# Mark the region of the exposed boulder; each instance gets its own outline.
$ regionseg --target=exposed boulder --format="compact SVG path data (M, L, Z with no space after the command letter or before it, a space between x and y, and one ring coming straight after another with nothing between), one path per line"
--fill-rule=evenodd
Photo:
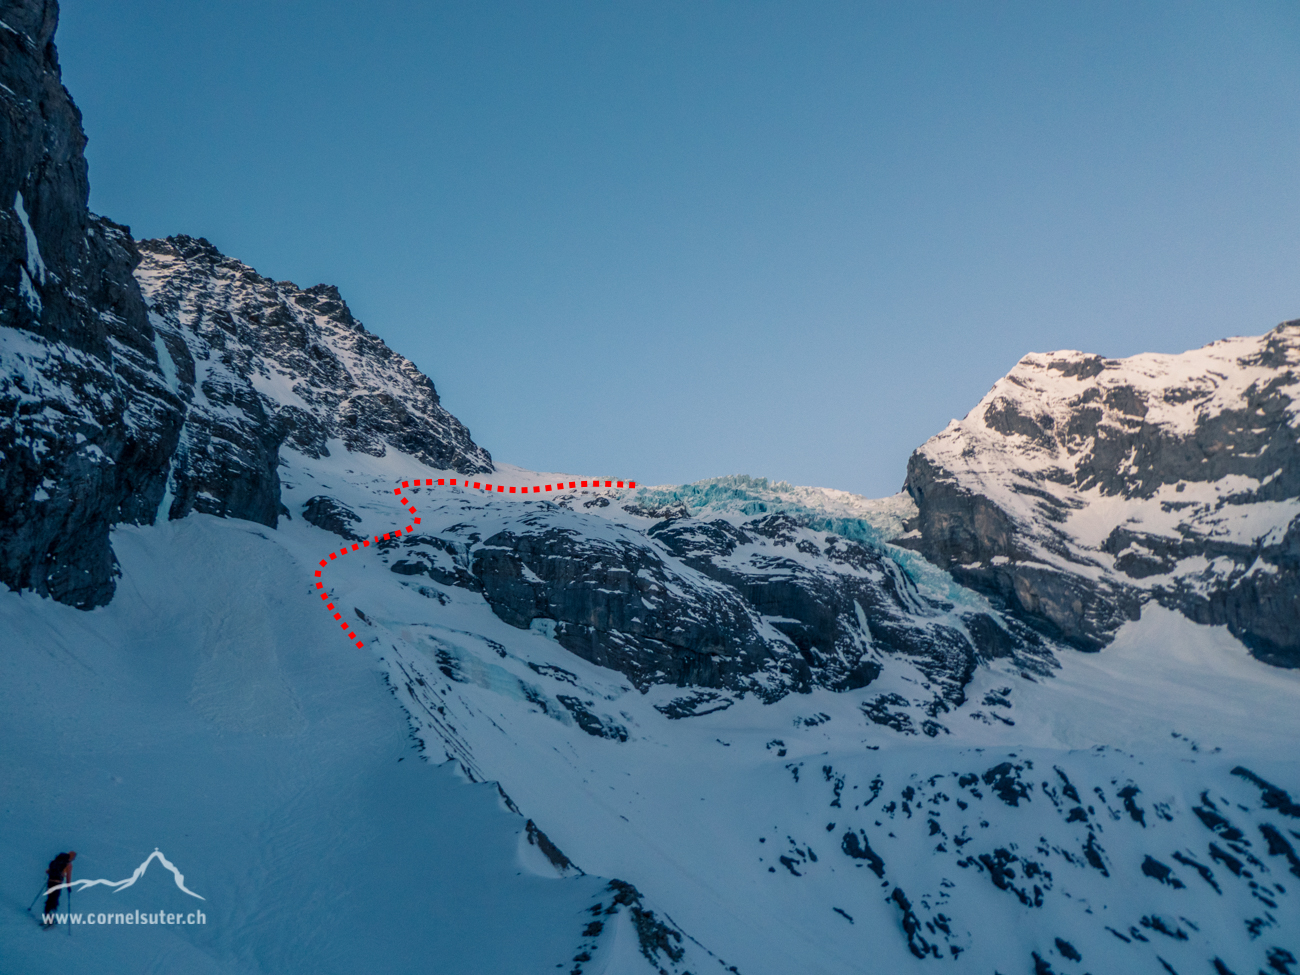
M351 509L334 498L322 495L311 497L303 506L302 517L309 523L317 527L350 540L357 541L365 537L356 533L352 527L361 520Z

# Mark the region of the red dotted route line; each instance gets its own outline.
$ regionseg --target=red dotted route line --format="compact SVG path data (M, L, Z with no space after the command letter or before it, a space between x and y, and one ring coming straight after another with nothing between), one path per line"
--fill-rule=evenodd
M475 482L471 485L469 480L461 478L461 486L489 492L516 494L517 490L521 494L561 491L580 488L609 488L613 487L635 489L636 481L592 480L568 481L567 485L562 481L554 485L549 484L518 487ZM434 479L424 479L423 485L434 486ZM450 478L449 482L450 486L457 486L458 478ZM396 489L395 493L399 493L409 485L403 480L401 489ZM435 483L441 486L446 483L447 479L439 478ZM413 482L414 486L420 486L422 482L418 479Z
M412 522L404 530L400 528L373 538L374 543L412 533L422 520L416 516L417 509L404 494L409 488L425 486L446 486L448 479L451 486L471 487L470 481L466 479L427 478L404 481L393 492L413 517ZM370 547L372 540L363 540L329 553L327 558L321 560L314 574L317 579L315 587L335 621L342 620L342 613L336 606L322 579L324 569L340 557ZM611 487L635 489L637 482L592 479L578 481L558 482L554 485L545 484L544 491L549 493L573 489ZM486 493L539 494L544 490L540 485L522 486L495 485L478 481L472 483L472 489ZM357 635L348 621L342 621L340 627L349 639L355 641L358 648L364 648L364 641L357 640Z

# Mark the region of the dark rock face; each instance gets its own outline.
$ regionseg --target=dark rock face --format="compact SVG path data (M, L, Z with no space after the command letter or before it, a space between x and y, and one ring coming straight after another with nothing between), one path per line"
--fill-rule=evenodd
M485 596L498 617L515 626L528 628L535 619L555 620L554 638L567 649L592 662L622 672L642 690L656 683L752 689L765 696L811 685L807 664L734 593L705 585L691 573L683 573L664 559L663 553L630 530L607 537L583 537L572 530L538 519L489 537L474 551L473 572L482 582Z
M1089 578L1042 562L1036 557L1033 538L991 499L967 490L961 479L933 463L919 449L909 460L906 488L917 503L922 555L949 571L959 583L998 598L1002 604L1050 636L1082 650L1094 651L1106 646L1117 627L1140 616L1141 596L1122 583ZM1068 546L1048 535L1059 554L1071 561ZM1054 499L1040 502L1050 508L1056 507ZM1080 567L1091 563L1079 560Z
M153 332L132 270L140 257L126 229L89 213L87 171L79 113L62 85L53 38L59 10L53 0L4 0L0 10L0 116L0 579L12 589L30 589L84 609L106 603L113 594L115 563L108 539L109 526L118 522L151 523L164 491L167 460L178 444L182 403L163 378Z
M735 525L725 521L676 520L656 526L649 532L685 564L739 592L744 599L792 641L809 667L824 675L825 686L841 691L866 686L881 672L878 661L862 657L866 643L884 652L910 655L923 662L922 670L949 689L950 703L960 703L961 692L974 670L976 652L970 641L955 629L919 617L913 608L922 602L916 589L896 563L858 543L829 535L815 542L788 515L776 514Z
M319 495L309 499L303 507L302 517L310 524L350 540L360 540L366 536L356 534L351 527L361 520L352 510L335 499L327 496Z
M1300 379L1300 322L1287 322L1262 337L1226 340L1180 356L1142 356L1120 361L1068 352L1026 357L970 414L921 447L909 461L906 489L918 505L919 548L926 557L1047 632L1082 649L1100 649L1149 599L1200 622L1227 626L1262 660L1284 666L1300 666Z
M1121 527L1114 529L1103 544L1103 551L1117 555L1116 567L1133 580L1143 580L1149 575L1165 574L1184 560L1200 558L1232 566L1222 584L1207 591L1190 580L1179 579L1171 585L1155 588L1152 595L1159 603L1179 610L1195 622L1212 625L1225 625L1249 647L1254 657L1286 668L1300 665L1300 520L1294 520L1275 544L1261 541L1245 544L1200 538L1172 538L1151 533L1138 534Z
M401 553L390 569L404 575L425 575L440 584L481 591L497 616L517 628L539 625L566 649L594 663L622 672L641 691L661 683L755 694L764 700L814 689L849 690L872 684L892 660L908 670L912 699L893 694L888 719L932 736L947 732L936 718L961 705L979 659L1013 657L1021 667L1044 673L1050 666L1051 648L1028 628L1007 629L985 613L960 613L926 599L894 560L866 545L803 526L787 515L670 519L641 530L593 515L574 508L577 498L512 505L469 520L461 507L450 508L451 528L380 543L381 550ZM686 717L726 708L733 700L710 692L660 708L671 717ZM444 516L422 507L427 526Z

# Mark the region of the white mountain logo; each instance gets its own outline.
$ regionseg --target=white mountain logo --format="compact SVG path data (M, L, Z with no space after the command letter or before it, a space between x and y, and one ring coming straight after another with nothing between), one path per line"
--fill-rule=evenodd
M173 876L177 887L187 894L198 899L205 900L205 898L188 889L184 884L184 876L156 847L143 863L138 866L130 877L119 881L103 879L90 880L84 879L73 881L48 888L47 893L67 888L80 890L99 885L115 888L115 893L133 885L145 872L150 863L156 858Z

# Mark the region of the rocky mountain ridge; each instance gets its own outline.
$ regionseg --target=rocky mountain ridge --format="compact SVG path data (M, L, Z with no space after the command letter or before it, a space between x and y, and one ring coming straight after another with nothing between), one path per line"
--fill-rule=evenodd
M879 691L871 720L933 736L947 733L941 716L965 703L965 689L981 660L1003 659L1031 672L1050 673L1053 646L1027 626L1005 622L976 603L957 607L928 585L922 590L886 550L811 527L786 514L730 515L715 511L662 519L627 497L563 495L554 499L485 504L473 494L449 488L450 497L419 502L424 523L415 533L379 543L380 551L397 553L391 572L479 594L499 619L519 629L543 629L572 654L624 675L642 694L658 684L692 689L668 708L676 718L719 710L752 693L765 702L819 688L843 691L871 686ZM338 497L315 495L306 503L331 510L337 535L347 538L364 518ZM441 495L442 489L416 488L412 499Z
M280 472L289 455L321 460L336 452L382 459L389 451L433 469L461 474L492 471L492 459L441 405L431 381L357 322L335 288L271 281L197 237L137 242L88 214L79 118L61 86L51 44L55 7L32 2L17 5L44 32L45 46L11 30L6 73L46 87L64 112L34 112L35 103L14 106L15 119L27 111L31 139L69 146L60 166L47 161L45 181L61 193L65 212L51 210L29 171L30 224L17 196L5 213L10 229L0 397L5 455L5 582L89 608L112 598L115 568L107 533L115 523L151 524L196 512L275 526L287 515L347 533L359 516L323 491L292 512L284 503ZM487 537L412 537L406 571L436 574L437 559L460 549L473 554L455 577L481 594L500 617L520 627L549 620L563 646L625 674L642 688L659 681L772 698L813 687L858 688L877 680L885 657L920 662L924 692L877 709L881 719L939 734L938 714L959 703L979 657L1024 651L1030 667L1051 655L1035 633L922 595L893 559L867 541L834 536L834 526L787 517L681 520L642 508L571 521L560 506L546 512L523 509ZM118 305L69 290L68 280L113 271ZM83 271L44 243L70 227L81 234ZM87 242L116 240L113 265ZM623 529L612 527L611 514L626 515Z
M274 525L283 513L278 471L284 447L320 457L337 448L381 457L390 448L437 469L466 473L492 470L492 459L442 406L430 380L356 321L335 288L271 281L197 237L135 243L125 229L89 214L80 117L60 82L52 38L58 8L33 1L14 5L1 39L7 153L0 174L0 232L0 319L8 368L0 377L0 442L5 458L0 506L0 580L85 607L111 599L114 570L107 532L112 525L183 517L191 510ZM1150 599L1202 622L1227 624L1266 661L1293 666L1300 658L1299 444L1295 423L1299 325L1288 322L1262 338L1227 340L1191 354L1112 360L1076 352L1028 356L966 417L923 445L909 462L906 490L917 506L913 531L853 539L878 555L889 540L911 547L1010 615L957 627L967 657L990 654L987 646L1067 645L1097 650ZM721 564L736 527L678 527L653 529L677 556L752 602L749 609L837 600L772 598L779 586L752 584ZM821 508L782 503L768 513L785 512L801 529L837 530ZM520 592L494 600L503 609L519 598L559 605L570 597ZM814 631L802 611L798 625L777 624L779 643ZM866 679L847 661L831 683ZM661 520L688 512L645 501ZM679 661L663 673L696 673ZM705 557L698 549L707 537L718 546Z
M140 242L141 261L134 272L147 304L165 374L186 406L181 434L168 483L166 517L181 518L192 509L222 516L244 517L274 527L282 509L277 470L282 445L314 457L328 456L331 447L382 457L391 447L434 467L463 474L493 471L490 454L472 442L468 430L442 407L432 382L408 360L393 352L354 318L335 287L323 284L302 290L291 282L274 282L221 253L206 240L181 236Z

